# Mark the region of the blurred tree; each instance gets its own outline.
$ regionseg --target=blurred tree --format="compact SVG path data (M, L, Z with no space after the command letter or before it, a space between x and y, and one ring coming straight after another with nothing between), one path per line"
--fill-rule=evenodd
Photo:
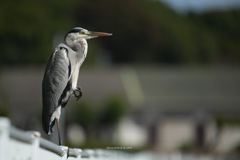
M0 64L23 64L40 63L45 62L46 58L48 58L52 51L52 47L53 36L55 32L61 30L66 29L66 27L70 28L72 25L72 19L68 19L69 16L71 16L71 7L70 3L63 1L42 1L38 0L34 1L27 0L21 1L6 0L2 0L0 7Z
M120 97L120 96L113 95L107 99L105 104L103 108L101 113L100 114L99 121L98 123L102 126L113 126L117 124L120 119L124 114L126 112L126 108L123 103L123 102Z
M126 109L121 98L117 95L111 95L111 96L107 98L105 103L104 103L103 107L95 106L95 107L91 105L92 104L87 101L81 100L72 110L68 110L67 116L66 116L68 124L73 122L78 124L82 126L86 134L87 142L83 145L86 147L94 147L99 146L103 147L111 143L111 138L113 135L113 130L116 125L120 119L125 113ZM97 112L97 108L99 109Z
M240 33L239 26L240 10L210 12L201 14L196 14L190 13L184 16L178 14L168 7L163 4L159 1L143 0L117 0L113 1L109 0L100 1L96 0L88 1L79 1L75 0L69 1L58 0L48 1L42 1L38 0L34 1L26 0L20 1L6 0L2 0L0 7L0 64L38 64L45 63L53 48L52 43L54 35L60 32L64 33L70 28L74 26L80 26L92 30L112 32L113 36L108 38L104 38L99 41L88 41L95 44L91 47L98 46L97 49L90 50L91 58L90 63L95 62L96 57L102 56L114 63L147 63L188 64L205 63L209 64L214 63L240 63L240 38L239 40Z
M9 116L9 107L7 106L9 106L8 102L8 98L6 94L0 85L0 116L5 116L5 117Z
M158 1L142 0L135 0L131 1L123 0L110 1L110 0L103 1L92 0L94 1L82 2L78 5L82 8L76 11L76 21L80 21L86 26L91 28L92 24L98 29L106 30L113 32L113 37L101 41L113 52L109 52L114 63L138 62L157 63L215 63L219 62L232 63L232 61L239 62L239 52L240 47L236 45L240 42L235 37L239 37L239 24L238 19L240 11L219 12L206 13L202 15L196 15L192 13L187 16L179 15L169 8ZM208 26L203 17L207 17L212 20L212 25ZM228 34L228 32L235 35ZM196 23L196 19L199 23Z
M79 102L77 106L74 109L73 116L73 120L79 124L84 128L87 133L88 133L91 127L93 126L96 119L94 118L96 118L96 114L93 108L90 104L85 101L80 101L82 102ZM71 117L70 118L71 120Z
M240 25L239 21L240 15L240 10L224 11L220 11L208 12L200 15L196 15L192 13L188 14L188 19L196 26L198 35L198 41L199 58L202 62L217 63L215 62L222 63L240 63L240 37L239 39L240 33L240 29L239 31Z

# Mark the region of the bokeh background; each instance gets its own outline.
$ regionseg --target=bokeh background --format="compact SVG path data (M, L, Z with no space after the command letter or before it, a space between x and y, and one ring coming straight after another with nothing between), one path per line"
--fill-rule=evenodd
M102 148L117 146L127 147L127 151L147 150L166 153L179 151L189 153L231 154L240 153L240 60L240 2L236 0L193 1L189 0L105 0L101 1L95 0L90 1L76 0L67 1L59 0L48 1L44 0L16 0L2 0L0 7L0 115L9 117L14 125L25 130L36 130L42 132L42 136L48 138L42 131L41 124L41 83L46 63L55 46L62 41L65 33L75 26L83 27L89 30L113 33L112 37L101 38L88 41L89 46L88 57L81 68L78 85L83 89L83 97L76 103L73 97L63 112L62 122L65 144L73 147Z

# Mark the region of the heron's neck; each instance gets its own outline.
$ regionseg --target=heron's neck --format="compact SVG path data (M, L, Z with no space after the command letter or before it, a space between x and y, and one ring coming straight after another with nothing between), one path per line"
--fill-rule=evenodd
M82 55L83 53L84 57L86 57L87 52L88 48L88 45L86 39L80 39L76 41L73 41L69 39L67 40L66 41L66 45L67 45L77 53Z

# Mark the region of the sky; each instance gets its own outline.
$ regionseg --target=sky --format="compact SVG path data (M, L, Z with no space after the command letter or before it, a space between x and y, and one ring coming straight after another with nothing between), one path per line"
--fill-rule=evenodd
M240 0L160 0L162 1L170 6L179 12L181 12L183 13L187 11L200 12L200 13L206 11L216 9L220 9L225 10L233 8L240 8Z

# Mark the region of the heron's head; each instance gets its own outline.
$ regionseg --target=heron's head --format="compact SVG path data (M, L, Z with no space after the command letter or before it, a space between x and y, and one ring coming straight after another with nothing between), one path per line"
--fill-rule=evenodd
M111 33L97 32L89 31L83 28L77 27L76 27L72 29L66 34L65 39L66 41L66 38L70 38L73 41L78 41L80 39L90 39L99 37L104 36L109 36L113 35Z

